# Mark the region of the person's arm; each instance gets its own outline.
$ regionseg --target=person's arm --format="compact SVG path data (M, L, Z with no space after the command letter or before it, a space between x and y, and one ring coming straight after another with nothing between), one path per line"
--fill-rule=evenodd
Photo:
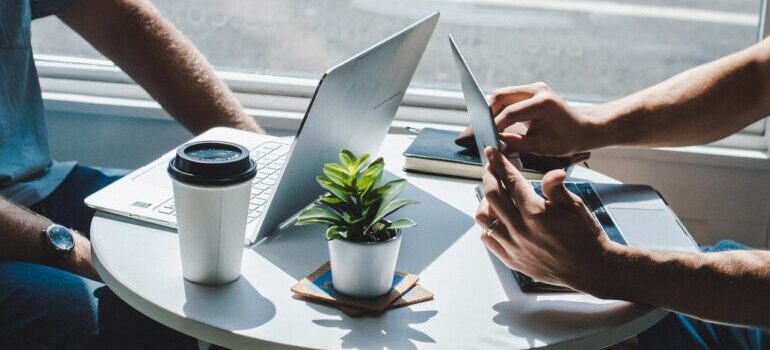
M613 255L614 269L607 277L611 279L606 285L599 284L593 287L586 287L586 291L604 298L626 300L642 303L680 312L711 321L766 328L770 326L770 252L759 250L746 250L690 254L644 251L626 248L617 250Z
M525 135L505 132L502 137L511 150L550 155L562 155L612 145L661 146L681 146L708 143L725 137L770 114L770 38L750 48L689 70L651 87L615 101L588 107L570 107L545 84L541 83L503 88L496 91L491 100L491 106L500 132L517 122L529 122L529 129ZM456 142L467 146L472 140L472 130L466 130Z
M114 62L148 92L170 114L189 130L196 134L215 126L229 126L250 131L263 132L254 119L247 115L226 85L216 77L211 67L202 55L170 22L166 20L148 0L83 0L58 15L62 20L103 54Z
M75 234L75 245L71 251L65 255L55 255L47 253L47 244L42 235L42 231L49 227L52 223L49 219L14 204L0 196L0 236L2 240L0 247L0 261L22 261L47 265L69 271L96 280L100 280L92 265L90 247L90 243L87 238L79 234Z
M477 223L486 229L481 238L488 248L508 267L549 283L567 286L602 298L626 300L685 313L696 317L719 322L770 328L770 251L740 251L690 254L666 252L654 252L620 245L609 240L580 198L567 190L563 184L566 174L560 170L550 172L544 177L542 187L547 200L537 195L529 183L506 158L489 147L484 154L490 160L483 176L484 196L476 216Z

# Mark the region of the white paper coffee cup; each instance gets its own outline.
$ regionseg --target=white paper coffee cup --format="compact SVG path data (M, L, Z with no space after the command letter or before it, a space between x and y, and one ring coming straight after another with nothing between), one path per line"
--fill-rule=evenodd
M184 145L177 150L177 155L169 164L168 171L172 179L183 277L192 282L204 284L224 284L234 281L240 276L243 250L243 243L247 222L247 217L252 180L256 173L256 166L249 156L248 150L240 145L224 142L203 141Z

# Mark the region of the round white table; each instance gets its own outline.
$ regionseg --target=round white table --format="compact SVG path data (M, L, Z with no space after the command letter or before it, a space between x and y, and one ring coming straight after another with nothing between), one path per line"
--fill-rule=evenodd
M620 301L602 300L583 294L526 294L521 292L509 270L485 249L479 238L480 230L473 219L477 204L474 188L479 182L406 173L401 170L404 160L401 154L414 137L404 135L389 135L382 149L388 175L408 178L410 185L401 197L418 200L421 204L405 208L400 214L415 220L419 226L405 230L397 270L420 274L420 284L436 295L432 301L390 311L378 317L352 318L333 308L294 299L289 288L329 259L322 227L287 227L272 239L244 252L241 278L230 284L218 287L203 286L185 281L182 276L177 237L171 230L99 213L92 223L93 260L102 279L119 297L144 314L172 328L207 342L230 348L289 349L452 349L599 348L619 342L646 329L661 319L667 312ZM601 182L618 181L582 167L576 167L570 177L575 180Z

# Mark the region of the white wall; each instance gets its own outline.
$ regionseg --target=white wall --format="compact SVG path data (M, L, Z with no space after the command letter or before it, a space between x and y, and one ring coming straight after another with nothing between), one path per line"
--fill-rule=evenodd
M767 162L714 161L694 162L685 155L660 157L636 150L615 150L596 151L590 162L591 167L625 182L651 184L660 191L686 224L699 243L710 244L724 238L731 238L756 247L766 247L770 214L770 167ZM49 137L54 158L58 160L79 160L81 164L125 168L134 168L148 162L191 137L190 133L169 119L153 119L130 117L116 117L48 111Z

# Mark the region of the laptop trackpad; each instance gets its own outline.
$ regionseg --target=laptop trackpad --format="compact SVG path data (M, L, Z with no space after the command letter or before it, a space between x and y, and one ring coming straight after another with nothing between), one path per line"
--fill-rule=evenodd
M697 249L687 235L679 225L675 218L667 210L647 209L636 209L608 208L622 234L626 240L629 246L655 250L663 250L687 252L697 252Z

